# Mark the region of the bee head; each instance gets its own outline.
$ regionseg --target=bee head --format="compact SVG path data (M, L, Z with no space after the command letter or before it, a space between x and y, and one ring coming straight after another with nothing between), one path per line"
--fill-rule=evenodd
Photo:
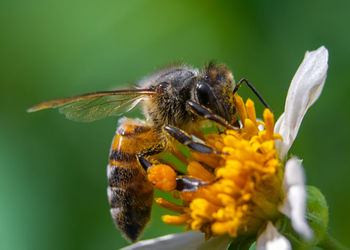
M152 122L156 127L160 127L164 125L171 125L179 128L183 128L191 121L198 119L195 115L191 113L187 107L187 102L191 100L209 109L214 113L226 119L229 123L234 124L237 120L233 94L234 82L232 74L225 66L217 65L211 63L200 74L198 70L183 66L179 67L173 67L159 71L145 79L141 83L142 87L153 89L156 93L145 100L143 107L144 113L147 119Z
M214 113L226 119L229 123L234 124L237 120L233 94L233 90L235 85L233 75L225 66L221 65L215 65L214 63L210 63L203 72L202 76L196 83L193 91L192 100L197 103L209 109Z

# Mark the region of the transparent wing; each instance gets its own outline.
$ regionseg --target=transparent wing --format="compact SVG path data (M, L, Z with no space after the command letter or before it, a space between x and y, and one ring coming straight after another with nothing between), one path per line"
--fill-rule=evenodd
M98 92L80 95L77 96L59 99L43 102L29 109L28 112L33 112L50 108L58 108L60 113L63 113L68 119L76 121L89 122L101 119L107 116L119 115L126 111L128 107L132 106L132 104L149 95L155 94L155 91L144 89L135 89L131 90L121 90Z

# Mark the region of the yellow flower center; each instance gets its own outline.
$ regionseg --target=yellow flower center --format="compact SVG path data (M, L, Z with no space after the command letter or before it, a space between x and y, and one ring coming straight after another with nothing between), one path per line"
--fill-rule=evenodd
M173 225L185 225L186 229L199 230L205 233L207 239L213 235L220 235L227 234L231 236L256 234L267 221L276 219L279 215L278 206L284 198L282 189L283 173L282 165L278 158L274 143L275 139L281 139L280 134L274 134L274 116L267 108L263 114L263 121L257 121L254 104L249 98L245 105L241 97L236 96L236 104L243 126L240 131L228 130L221 134L213 133L206 135L205 144L224 154L203 154L196 152L191 152L192 159L187 166L187 176L208 183L207 185L201 185L195 192L176 192L176 197L181 200L181 205L174 204L161 198L156 199L157 204L180 215L166 215L162 218L165 223ZM168 191L175 188L175 174L169 174L169 166L160 164L152 166L147 177L159 188ZM258 127L263 126L263 131Z

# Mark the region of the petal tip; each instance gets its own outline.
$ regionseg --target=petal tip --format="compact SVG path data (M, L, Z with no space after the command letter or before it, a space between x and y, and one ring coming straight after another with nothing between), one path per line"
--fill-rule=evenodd
M328 50L325 46L322 46L317 49L312 51L307 51L305 55L305 58L310 57L314 57L318 61L320 65L326 64L328 67L328 59L329 55Z
M328 58L328 50L323 44L322 46L315 50L311 51L308 51L305 53L310 54L319 54L324 56Z

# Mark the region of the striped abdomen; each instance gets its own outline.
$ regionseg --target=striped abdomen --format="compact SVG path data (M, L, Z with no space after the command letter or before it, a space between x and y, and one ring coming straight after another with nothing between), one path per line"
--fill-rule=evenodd
M116 225L126 237L128 239L133 242L137 240L150 218L152 204L153 202L153 185L147 179L146 172L140 165L137 159L137 153L150 148L155 144L159 142L158 136L152 128L148 126L136 124L131 119L127 119L118 128L112 143L109 159L109 165L107 166L108 184L108 195L109 203L111 207L110 211Z

